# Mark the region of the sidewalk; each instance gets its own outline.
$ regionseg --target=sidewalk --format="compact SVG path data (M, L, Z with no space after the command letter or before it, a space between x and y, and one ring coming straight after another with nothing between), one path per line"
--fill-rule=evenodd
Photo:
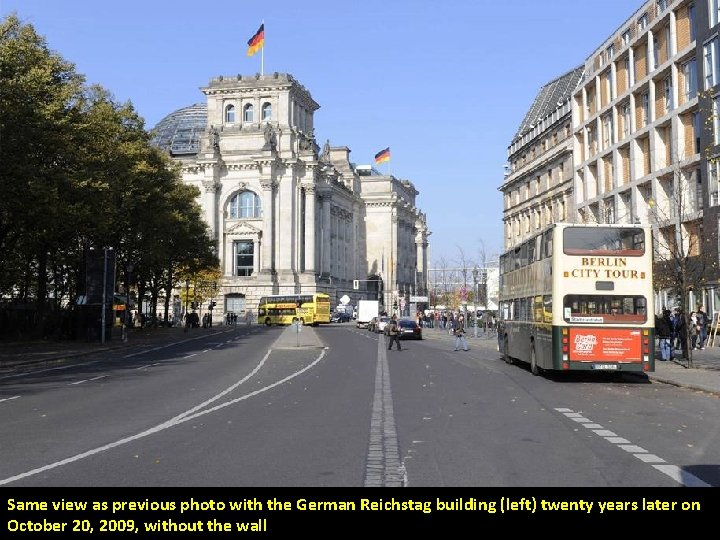
M707 347L703 350L692 350L693 368L687 368L687 361L680 358L680 351L674 351L675 359L668 361L659 361L659 351L656 356L655 371L646 374L650 380L710 393L720 397L720 346L716 345L712 347ZM486 334L478 327L478 337L474 338L474 327L468 327L465 336L471 350L475 347L490 348L495 351L499 350L495 333ZM448 350L452 350L455 338L448 334L447 330L435 328L423 328L423 338L438 339L448 342Z

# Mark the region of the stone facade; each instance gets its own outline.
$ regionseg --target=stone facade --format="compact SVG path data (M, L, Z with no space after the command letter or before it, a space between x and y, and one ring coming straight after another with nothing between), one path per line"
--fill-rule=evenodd
M364 298L381 298L383 290L426 290L425 273L429 233L424 215L415 206L416 191L411 182L381 175L369 167L356 167L351 161L348 147L332 146L327 141L321 150L314 137L314 113L319 107L308 91L289 74L245 76L213 78L202 90L207 100L207 124L195 144L184 145L191 151L173 154L171 143L163 145L181 165L183 181L199 188L204 217L218 245L222 274L216 306L242 315L247 310L255 311L260 295L320 292L329 293L334 306L345 293L355 302ZM387 256L385 272L378 266L383 248ZM359 289L352 288L355 281L359 282Z

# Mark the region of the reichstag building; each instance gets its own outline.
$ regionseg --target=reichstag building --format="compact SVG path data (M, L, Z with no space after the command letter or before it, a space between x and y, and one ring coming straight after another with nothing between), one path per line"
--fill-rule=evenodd
M395 301L409 306L409 296L427 293L428 229L425 215L415 206L418 193L412 182L385 175L368 165L356 165L350 161L350 148L325 142L321 149L314 135L314 112L320 108L307 89L289 74L277 73L266 75L216 77L202 90L206 100L173 112L160 121L153 131L153 143L168 152L181 166L183 181L200 189L199 203L218 248L222 273L216 307L242 315L248 310L254 311L262 295L323 292L329 294L334 305L346 294L354 305L359 299L379 299L388 308Z

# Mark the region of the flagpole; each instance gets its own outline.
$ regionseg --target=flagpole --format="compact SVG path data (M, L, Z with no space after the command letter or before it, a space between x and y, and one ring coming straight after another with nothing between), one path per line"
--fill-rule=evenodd
M265 75L264 74L264 43L265 41L263 36L263 43L261 49L261 76ZM264 18L262 21L263 29L264 29ZM264 30L263 32L264 35Z

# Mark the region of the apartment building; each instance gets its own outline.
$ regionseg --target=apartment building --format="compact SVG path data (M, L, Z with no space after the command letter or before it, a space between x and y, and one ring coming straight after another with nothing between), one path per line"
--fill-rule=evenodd
M651 223L654 228L657 260L669 260L679 251L693 257L702 256L717 263L717 190L718 166L715 159L719 135L717 86L720 70L717 29L718 0L652 0L645 3L586 59L584 79L573 96L574 155L575 159L574 190L577 221L593 223ZM715 312L717 279L708 268L706 283L692 294L691 305L702 303ZM658 305L672 303L669 290L659 292Z

